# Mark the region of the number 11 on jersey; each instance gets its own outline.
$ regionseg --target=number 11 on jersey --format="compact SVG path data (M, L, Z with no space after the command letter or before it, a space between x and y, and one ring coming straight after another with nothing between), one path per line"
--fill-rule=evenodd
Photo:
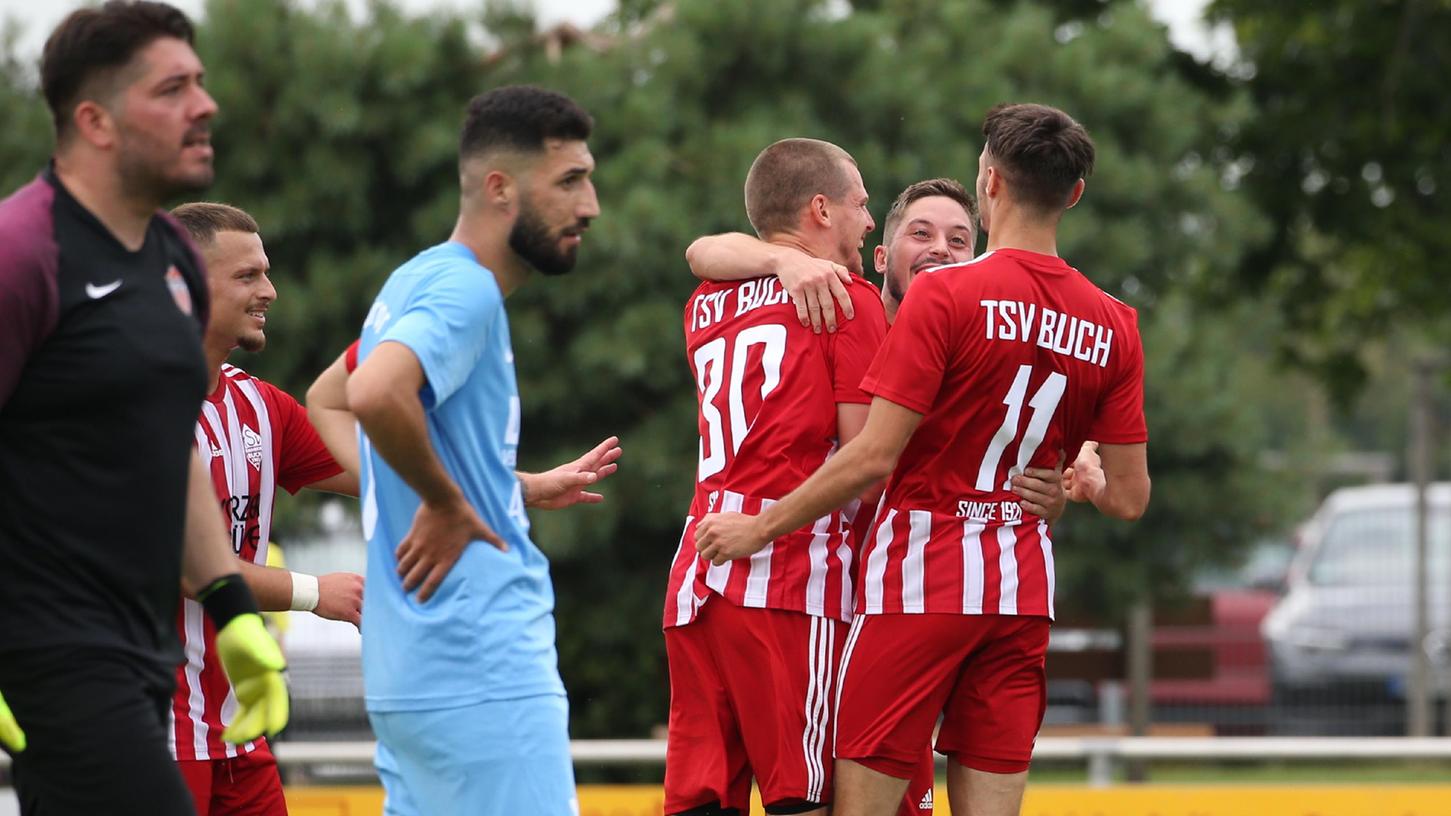
M1008 475L1000 486L995 486L996 474L1007 447L1017 436L1017 431L1024 401L1033 370L1032 365L1021 365L1003 402L1007 407L1006 416L990 442L979 468L975 488L982 492L1011 489L1011 476L1024 470L1044 439L1050 423L1065 392L1067 377L1059 372L1051 372L1028 403L1033 410L1027 427L1018 443L1016 466L1008 471Z

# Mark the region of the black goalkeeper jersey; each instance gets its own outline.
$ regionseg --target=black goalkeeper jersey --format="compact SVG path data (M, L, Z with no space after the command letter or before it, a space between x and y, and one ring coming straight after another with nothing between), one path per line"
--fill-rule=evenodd
M99 647L124 651L170 673L180 656L175 627L189 468L195 422L208 380L201 339L207 313L207 290L201 264L179 224L161 211L151 220L141 250L130 252L66 190L50 168L0 204L0 661L5 651L66 646Z

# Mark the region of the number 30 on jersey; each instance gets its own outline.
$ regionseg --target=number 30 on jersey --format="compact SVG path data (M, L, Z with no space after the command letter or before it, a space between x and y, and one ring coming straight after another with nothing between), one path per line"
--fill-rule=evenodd
M787 329L781 324L764 324L741 329L728 346L728 337L719 337L699 347L692 356L700 398L700 416L704 426L700 440L697 481L703 481L725 470L749 432L755 418L746 416L746 403L743 392L754 347L759 346L759 375L752 370L751 382L760 379L759 398L763 401L780 383L781 366L786 347ZM724 428L726 415L729 419L730 449L727 453ZM724 417L720 403L722 389L725 393Z

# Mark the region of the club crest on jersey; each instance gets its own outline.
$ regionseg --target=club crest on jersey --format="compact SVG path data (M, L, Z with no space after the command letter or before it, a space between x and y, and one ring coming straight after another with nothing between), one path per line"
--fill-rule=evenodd
M242 434L246 459L253 467L259 469L262 456L262 437L247 426L243 425Z
M167 286L180 311L187 315L193 315L193 306L190 291L182 274L175 265L171 265L166 272L165 278Z

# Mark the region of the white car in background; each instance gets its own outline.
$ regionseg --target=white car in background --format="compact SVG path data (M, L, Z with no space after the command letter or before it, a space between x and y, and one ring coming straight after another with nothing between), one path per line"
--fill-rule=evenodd
M1404 734L1405 694L1412 663L1414 627L1415 490L1409 484L1383 484L1339 489L1327 498L1304 529L1302 545L1289 571L1286 594L1265 619L1261 627L1270 651L1272 694L1271 729L1282 734ZM1429 526L1428 579L1429 634L1424 645L1431 657L1436 694L1445 698L1451 630L1451 483L1438 483L1428 492Z

